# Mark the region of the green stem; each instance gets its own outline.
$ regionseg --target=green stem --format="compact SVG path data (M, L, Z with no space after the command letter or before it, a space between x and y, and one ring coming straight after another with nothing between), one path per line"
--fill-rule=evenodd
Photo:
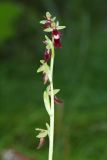
M53 158L53 149L54 135L54 98L53 83L53 73L54 59L54 46L52 46L52 51L51 62L50 66L51 76L50 88L51 86L51 113L52 113L50 117L50 127L49 142L49 155L48 160L52 160Z

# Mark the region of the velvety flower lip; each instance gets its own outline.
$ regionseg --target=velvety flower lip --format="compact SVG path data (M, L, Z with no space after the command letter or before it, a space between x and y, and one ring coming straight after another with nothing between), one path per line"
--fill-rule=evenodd
M60 39L54 39L54 47L57 48L62 48L62 43L61 45Z
M55 36L59 35L60 37L60 33L57 29L53 29L53 33L52 31L53 36Z
M61 42L60 41L60 33L57 29L53 29L52 34L52 35L54 42L54 47L57 48L61 48L62 46Z
M50 50L48 50L46 49L44 54L44 58L45 62L48 62L51 58L51 54Z

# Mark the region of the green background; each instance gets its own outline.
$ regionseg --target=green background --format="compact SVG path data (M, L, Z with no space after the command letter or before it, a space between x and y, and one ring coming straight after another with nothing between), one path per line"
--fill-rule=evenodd
M64 1L60 0L12 0L4 1L6 0L0 2L0 152L6 149L12 148L31 158L41 160L47 160L48 150L48 138L46 144L41 150L37 150L36 148L38 144L38 139L36 139L36 133L35 128L37 127L44 128L49 119L47 112L45 110L42 98L42 95L45 88L42 81L42 75L36 73L36 71L39 66L39 61L43 56L45 47L42 42L44 39L44 34L42 26L39 23L46 11L50 11L52 15L56 16L61 25L65 25L68 27L63 31L61 38L63 49L56 49L55 65L54 70L54 86L57 88L61 88L59 95L64 101L64 106L55 106L55 134L54 157L55 160L63 159L64 160L107 160L107 0L68 0Z

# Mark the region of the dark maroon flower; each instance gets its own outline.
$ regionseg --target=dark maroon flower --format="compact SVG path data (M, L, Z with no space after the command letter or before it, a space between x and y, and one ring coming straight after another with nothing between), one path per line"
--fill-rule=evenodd
M55 28L52 32L52 36L54 40L54 47L57 48L61 48L62 46L62 45L60 41L60 32L56 29Z
M45 24L44 23L44 27L45 29L51 27L51 20L47 20Z
M44 54L44 58L45 62L48 62L51 58L51 54L50 50L48 50L46 49Z
M54 97L54 103L57 104L62 104L64 102L55 96Z

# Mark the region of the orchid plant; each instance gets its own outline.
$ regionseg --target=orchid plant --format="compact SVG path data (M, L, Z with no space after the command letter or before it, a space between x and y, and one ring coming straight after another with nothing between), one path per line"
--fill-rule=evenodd
M46 84L46 89L43 94L43 97L45 108L49 116L50 120L49 125L47 122L46 125L46 129L36 128L37 131L39 131L39 133L37 136L40 140L38 147L37 147L38 149L42 147L45 141L45 137L48 136L49 138L49 153L48 160L52 160L53 159L53 155L54 129L54 108L55 104L59 104L62 103L62 99L61 101L56 95L60 90L61 89L55 89L53 86L53 72L54 64L55 52L55 48L60 48L62 47L61 40L61 34L59 30L61 30L65 28L65 26L61 26L59 25L59 21L56 21L56 17L52 17L52 15L48 12L46 12L46 15L44 20L40 21L40 24L42 24L45 32L48 32L49 36L45 35L45 39L43 42L45 46L45 49L43 59L41 60L40 61L41 64L37 71L37 73L42 72L43 74L43 82L45 86Z

